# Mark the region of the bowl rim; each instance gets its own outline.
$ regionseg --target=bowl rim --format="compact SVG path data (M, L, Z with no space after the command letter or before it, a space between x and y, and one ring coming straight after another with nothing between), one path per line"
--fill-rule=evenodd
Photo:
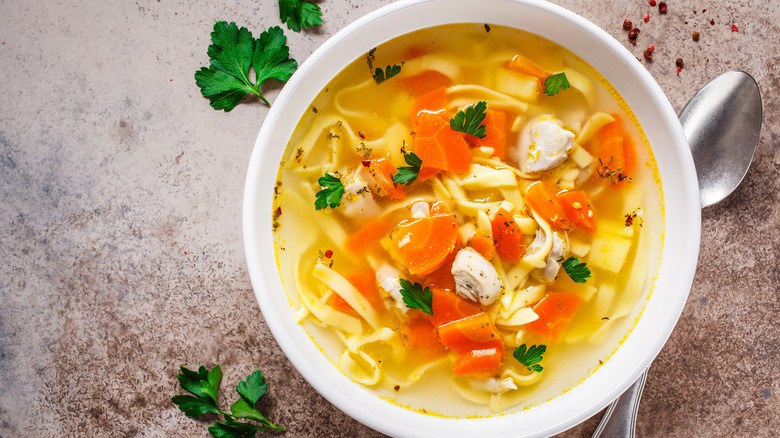
M247 267L255 296L268 326L287 357L312 386L334 405L363 424L390 435L427 436L447 431L451 436L468 436L478 431L497 436L541 436L560 432L576 425L598 412L631 385L652 362L670 335L687 299L697 262L700 236L700 211L698 183L691 155L676 115L662 90L649 73L627 49L605 31L586 19L559 6L540 0L483 0L481 4L526 8L565 21L602 45L604 54L590 56L606 56L619 63L616 67L635 76L650 106L658 112L659 123L666 126L672 142L670 161L679 165L677 175L661 172L665 206L667 197L666 177L678 184L675 196L683 198L674 214L682 221L669 233L669 208L666 208L664 230L665 240L658 277L664 272L672 272L679 292L671 303L660 303L649 298L641 317L616 353L599 369L566 393L526 411L494 417L465 420L430 416L397 406L372 395L343 375L314 347L320 357L311 357L311 346L305 346L301 334L304 330L291 329L292 311L282 290L288 313L279 312L279 293L270 293L271 287L279 285L275 251L268 260L268 248L257 242L271 243L271 206L264 211L272 187L263 187L261 166L272 157L280 157L286 146L281 148L271 139L285 112L293 112L292 103L297 91L317 72L347 39L392 16L431 7L475 4L469 0L402 0L378 9L354 21L332 36L309 56L281 91L263 122L251 155L244 191L242 222ZM570 393L596 393L588 406L581 406ZM383 40L365 42L371 47L420 28L408 27ZM665 263L673 241L677 255L684 263ZM436 22L432 26L458 22L488 22L483 20L461 18L460 21ZM309 99L299 99L297 106L307 108L322 86ZM350 62L367 51L343 49L352 54ZM532 31L562 45L546 34ZM560 408L567 409L568 415L560 416ZM582 53L571 50L592 65ZM614 80L602 71L603 75L614 84ZM644 334L656 331L654 337ZM609 390L598 389L606 384ZM323 358L328 365L323 369ZM654 289L661 285L657 280ZM642 118L634 111L641 123Z

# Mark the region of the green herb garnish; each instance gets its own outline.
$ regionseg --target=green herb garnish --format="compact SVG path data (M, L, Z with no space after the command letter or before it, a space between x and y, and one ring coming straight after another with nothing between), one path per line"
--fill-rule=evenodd
M322 24L322 14L319 6L313 3L300 0L279 0L279 4L280 18L283 23L286 23L288 28L296 32L300 32L301 28L312 27Z
M212 45L207 48L211 66L202 68L193 75L203 96L208 97L212 107L217 110L231 111L249 92L257 95L267 106L271 104L260 94L260 86L268 79L272 78L286 82L297 68L297 61L289 57L289 49L286 45L286 39L281 28L277 26L270 28L255 39L250 31L243 27L239 28L234 22L217 21L214 25L214 30L211 34ZM250 67L254 70L255 76L254 84L250 79Z
M404 160L410 166L403 166L398 168L398 172L393 175L392 179L394 183L409 185L417 179L422 163L422 161L414 152L404 153Z
M376 84L380 84L385 81L400 73L401 69L401 65L392 64L394 65L388 65L384 71L380 68L376 68L372 78L375 80Z
M415 282L413 285L411 281L401 278L399 281L401 285L400 292L403 298L403 301L408 308L418 309L427 314L433 316L432 301L432 293L431 289L427 287L423 288L422 284Z
M200 366L197 372L190 370L183 366L179 366L182 373L177 376L181 387L194 395L177 395L171 398L172 402L178 406L188 416L194 418L207 413L215 413L223 416L225 421L217 421L208 429L214 437L230 438L254 437L257 432L263 430L274 430L285 431L284 427L276 426L263 416L256 407L257 402L266 392L268 386L261 372L257 370L248 376L245 381L241 381L236 388L240 398L230 406L230 414L220 411L218 404L218 391L222 376L221 368L217 365L209 372L204 366ZM240 421L236 419L245 419L259 421L262 425Z
M539 363L543 359L542 355L546 352L546 345L534 345L529 348L526 347L526 344L523 344L514 350L513 355L518 362L524 366L530 371L540 372L543 371L543 367Z
M544 82L545 92L549 96L553 96L557 94L561 91L565 91L569 88L570 84L564 72L554 74L547 77Z
M471 105L460 111L450 120L450 126L452 130L462 132L484 139L486 135L486 127L483 123L486 117L487 101L481 101L473 105Z
M326 174L317 180L322 188L319 192L316 193L315 208L317 211L328 207L333 208L340 206L342 196L344 193L344 187L342 181L337 177L330 174Z
M585 262L580 262L580 259L575 257L570 257L562 262L562 266L567 274L574 282L579 283L585 283L587 279L591 277L591 271L587 266Z

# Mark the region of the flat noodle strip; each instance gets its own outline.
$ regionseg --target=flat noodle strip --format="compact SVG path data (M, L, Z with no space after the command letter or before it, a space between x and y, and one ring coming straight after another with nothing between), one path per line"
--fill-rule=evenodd
M533 254L526 254L522 260L526 263L538 268L543 268L546 264L546 259L552 249L553 239L552 234L553 232L550 225L543 219L532 209L530 209L534 218L540 226L545 236L545 245Z
M339 360L339 369L346 374L353 380L367 386L371 386L375 385L381 380L383 373L381 365L366 353L362 351L356 354L346 349L342 354ZM360 359L365 365L358 363Z
M523 172L518 169L503 162L499 160L487 158L479 157L474 157L472 161L476 163L492 167L496 169L508 169L515 173L518 177L528 180L536 180L540 177L529 174Z
M528 109L528 104L510 96L480 85L457 85L447 89L447 94L450 104L450 109L455 108L460 108L483 100L487 102L489 108L507 110L515 114L525 114Z
M313 276L339 295L362 317L375 329L380 326L378 315L369 302L367 302L356 288L346 279L335 271L330 268L324 263L319 262L314 265Z

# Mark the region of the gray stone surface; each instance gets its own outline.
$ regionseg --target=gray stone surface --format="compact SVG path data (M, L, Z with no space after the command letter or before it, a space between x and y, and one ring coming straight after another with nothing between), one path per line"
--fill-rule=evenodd
M216 19L234 20L256 31L278 23L276 1L210 2L199 0L79 1L5 0L0 3L0 284L0 436L207 436L207 422L187 419L168 399L178 391L177 365L222 364L226 389L255 368L264 370L272 386L262 408L276 423L289 427L286 436L375 436L380 435L339 412L314 391L293 368L271 336L253 297L243 257L240 214L245 173L253 142L268 108L253 100L228 114L212 111L194 84L192 73L205 63L210 29ZM741 68L755 75L764 95L764 124L755 162L742 186L724 203L704 211L700 265L680 323L652 367L639 415L639 436L777 436L780 425L780 330L777 323L780 312L780 208L776 199L780 184L780 101L775 93L780 76L780 3L773 1L668 0L669 12L662 16L644 0L555 1L597 23L639 56L647 43L656 45L654 62L645 64L678 111L697 88L722 71ZM321 1L326 23L318 30L288 35L293 56L301 60L344 25L385 3L377 0ZM629 45L620 24L626 17L641 25L637 47ZM567 432L562 436L590 436L598 417ZM675 58L684 58L686 69L675 75ZM692 41L691 32L701 31L701 41ZM268 89L272 101L278 90Z

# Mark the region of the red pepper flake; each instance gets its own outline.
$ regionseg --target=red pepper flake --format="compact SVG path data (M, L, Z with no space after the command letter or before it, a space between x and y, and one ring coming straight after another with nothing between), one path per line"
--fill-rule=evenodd
M184 251L184 255L187 255L188 254L187 251Z
M684 25L685 23L687 26L688 22L689 21L684 21Z
M633 25L631 21L627 19L625 19L623 25L623 29L627 30L631 30L633 27Z
M739 29L736 25L732 25L731 30L731 32L735 32L739 31Z
M333 251L331 250L327 250L324 254L325 257L329 259L332 258L333 254Z
M649 14L647 14L643 19L644 22L648 22L650 18Z
M711 19L710 22L711 25L714 25L715 24L715 20L713 19Z
M629 40L632 44L636 44L636 40L640 31L636 28L632 28L629 32L628 34L628 38Z
M361 131L358 131L358 134L361 139L365 139L366 138L365 134Z
M370 167L371 161L372 160L364 160L360 163L365 167Z
M661 2L658 4L659 12L659 13L663 14L667 13L667 6L666 2Z
M649 5L654 7L655 5L656 7L656 0L649 0Z
M648 45L645 51L644 52L644 57L648 59L653 59L654 45Z
M697 10L693 10L693 13L696 14L697 12Z
M682 58L677 58L675 63L677 67L677 75L679 76L680 73L684 67L684 64Z
M708 9L702 9L702 13L705 13L707 10Z

